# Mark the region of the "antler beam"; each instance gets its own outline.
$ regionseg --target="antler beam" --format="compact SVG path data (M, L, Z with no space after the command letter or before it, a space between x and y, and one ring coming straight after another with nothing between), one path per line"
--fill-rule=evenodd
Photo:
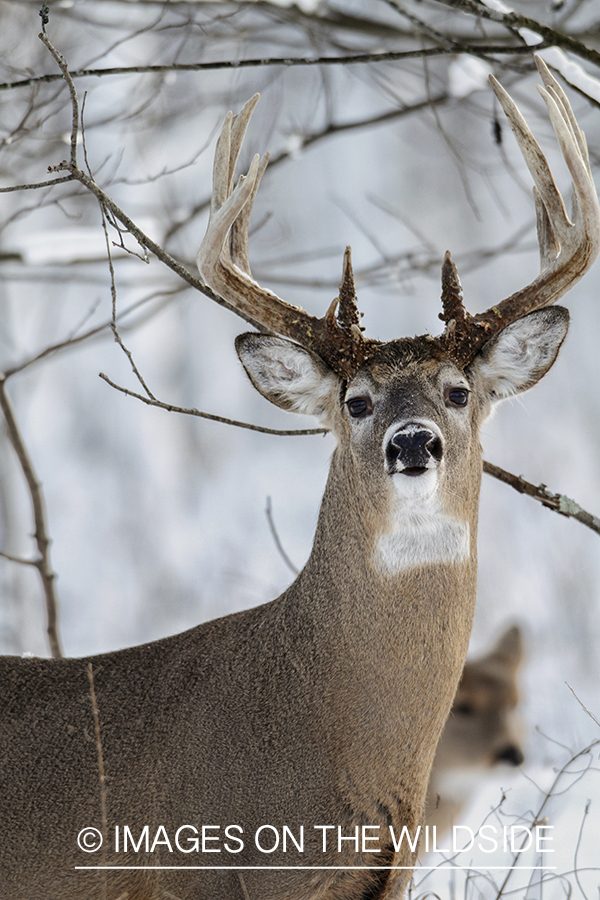
M344 378L349 378L366 357L368 344L360 331L349 248L346 252L340 297L334 300L325 316L320 319L284 301L271 291L260 286L252 277L248 253L248 229L250 214L259 184L268 162L268 154L261 160L255 155L246 177L242 175L234 187L235 169L245 134L253 111L259 98L258 93L245 104L238 116L228 113L217 143L213 173L213 190L208 228L197 255L198 270L206 283L238 311L258 322L263 328L296 341L315 353ZM334 314L339 303L338 315Z

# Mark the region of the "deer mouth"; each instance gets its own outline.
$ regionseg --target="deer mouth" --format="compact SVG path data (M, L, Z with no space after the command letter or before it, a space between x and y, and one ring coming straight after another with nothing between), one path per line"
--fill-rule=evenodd
M416 477L420 476L424 474L429 470L427 466L410 466L401 470L399 473L405 475L412 477Z

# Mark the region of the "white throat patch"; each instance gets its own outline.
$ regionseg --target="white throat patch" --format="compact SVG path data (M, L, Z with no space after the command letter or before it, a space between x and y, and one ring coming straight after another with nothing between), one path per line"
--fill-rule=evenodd
M470 554L470 528L468 523L448 515L441 510L438 498L434 495L425 498L421 497L418 502L399 502L393 512L393 519L390 529L380 535L375 544L374 551L374 562L376 567L382 574L393 575L401 571L426 565L456 563L462 562L468 559Z

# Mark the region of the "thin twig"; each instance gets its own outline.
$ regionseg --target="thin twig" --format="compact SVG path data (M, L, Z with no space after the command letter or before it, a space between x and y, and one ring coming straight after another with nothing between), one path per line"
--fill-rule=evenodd
M140 229L96 183L92 177L81 170L77 163L76 153L77 137L79 130L79 119L77 94L73 81L73 74L69 72L67 62L51 43L46 34L42 33L39 37L57 62L61 68L61 75L67 83L71 94L72 104L71 156L70 162L64 161L51 167L51 171L58 172L68 170L71 176L65 180L77 180L98 198L105 211L114 216L137 241L143 247L151 252L190 285L216 302L242 318L260 331L265 331L263 327L251 317L236 309L217 295L194 276ZM21 189L28 189L27 184Z
M175 72L188 72L265 67L308 67L313 66L369 64L439 56L457 53L454 47L434 47L402 51L376 51L371 53L313 57L268 57L233 60L225 60L184 64L146 65L72 70L69 75L74 79L86 77L99 77L117 75L144 74L155 74ZM461 52L468 53L472 50L478 54L531 55L531 48L521 45L476 45L472 48L465 43ZM51 73L32 77L13 82L0 83L0 91L22 88L40 83L48 83L60 80L61 76L55 73ZM571 47L582 47L581 55L591 52L582 44L571 37ZM536 49L548 46L545 44L537 44ZM549 43L556 43L550 38Z
M87 174L77 168L72 170L73 178L81 182L87 189L91 191L138 242L191 286L205 295L215 302L244 319L248 323L259 330L264 331L263 327L251 317L245 315L212 291L198 278L194 276L165 250L145 234Z
M565 683L579 704L587 715L593 720L596 725L600 728L600 722L596 716L586 707L569 683L565 681Z
M575 879L580 890L584 900L589 900L589 899L581 883L578 864L578 858L585 825L592 800L588 799L585 806L583 816L581 822L574 854L573 865Z
M106 897L107 891L106 853L108 830L107 814L106 781L103 758L102 744L99 717L94 684L93 667L92 663L89 662L87 668L95 730L100 790L101 815L102 837L102 872L103 896Z
M543 24L539 21L511 10L506 12L501 11L496 7L489 6L476 0L437 0L443 5L460 10L470 15L490 20L510 29L520 29L525 28L539 35L546 45L560 47L598 66L600 65L600 53L584 44L580 41L555 29ZM535 46L541 47L542 43Z
M9 439L15 452L27 484L31 500L35 528L34 535L39 554L38 560L32 561L39 573L45 596L47 615L47 631L51 653L54 658L61 658L62 654L57 625L57 599L55 587L55 574L50 563L50 539L47 531L45 504L41 484L37 476L15 418L6 390L6 376L0 374L0 402Z
M0 187L0 193L5 193L29 190L35 190L47 187L52 187L54 185L73 181L72 175L65 176L37 183L31 183Z
M152 397L145 396L117 384L110 379L106 374L101 372L98 376L116 390L142 401L147 405L157 407L172 412L194 416L249 430L281 436L327 434L328 430L323 428L286 430L273 429L230 419L224 417L203 412L195 408L185 408L164 402Z
M243 876L241 872L237 872L238 876L242 890L244 898L244 900L250 900L250 897L246 887L245 882Z
M67 348L73 347L86 340L97 335L111 327L112 315L111 318L79 335L75 334L47 347L15 365L5 369L4 374L6 379L53 354ZM157 291L131 304L118 314L117 319L121 320L146 304L160 296L177 293L179 289L175 291Z
M558 785L568 770L572 763L585 755L589 755L593 749L597 747L600 743L600 739L594 741L577 753L571 756L567 762L563 765L556 775L549 790L544 795L542 801L530 824L530 830L542 823L543 815L545 809L550 800L555 794ZM524 848L524 843L521 848L515 852L512 860L512 864L509 868L507 873L496 894L495 900L499 900L503 895L506 887L514 872L517 863Z
M69 72L67 62L65 58L52 44L43 30L39 35L40 40L42 41L53 57L61 70L62 76L67 84L70 92L72 108L72 125L70 143L70 165L77 168L77 148L79 116L79 108L77 92L72 78Z
M267 495L266 503L266 507L265 511L271 532L277 548L282 558L288 567L295 575L299 575L299 570L291 561L284 549L275 526L272 511L271 497Z
M539 502L544 506L566 517L574 518L598 534L600 534L600 518L586 511L575 501L563 494L552 493L544 483L536 486L522 478L511 473L494 464L484 460L483 465L484 472L509 485L520 493L526 494Z
M153 400L156 399L148 387L133 358L133 354L124 343L117 326L117 298L115 274L111 250L111 244L108 233L107 221L104 208L100 203L102 216L102 225L105 237L111 287L112 314L110 324L114 339L127 357L133 371L139 382L149 398Z
M0 550L0 557L9 561L17 563L21 565L26 565L34 567L38 565L37 561L16 556Z

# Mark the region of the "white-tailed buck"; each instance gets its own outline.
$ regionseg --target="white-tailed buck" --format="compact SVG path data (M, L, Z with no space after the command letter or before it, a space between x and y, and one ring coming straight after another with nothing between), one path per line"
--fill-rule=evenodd
M210 222L197 261L205 282L240 313L270 333L246 333L237 339L237 351L255 387L276 406L314 415L337 439L309 561L290 588L269 604L203 624L178 636L85 660L0 660L0 871L2 900L144 900L168 898L207 900L369 900L401 896L416 858L406 839L421 823L432 757L454 697L466 655L476 594L476 536L482 460L478 433L496 402L533 386L552 366L568 328L568 311L551 307L588 269L600 250L600 214L583 137L560 86L539 62L545 100L575 187L571 222L544 157L509 96L494 82L536 183L542 272L531 284L482 313L471 317L463 307L457 275L448 255L443 267L443 334L382 343L362 337L347 252L340 296L321 320L287 304L252 280L247 255L248 215L264 164L255 159L247 176L234 183L234 169L255 100L227 119L217 145ZM98 747L87 666L92 667L106 784L98 774ZM77 835L89 825L103 833L104 850L91 854L92 837ZM76 865L149 868L79 871Z
M459 823L459 817L487 773L497 765L520 766L525 758L520 745L522 729L521 721L517 711L518 698L517 675L522 659L522 639L520 629L515 625L504 632L491 650L485 655L466 662L452 708L436 750L428 788L426 808L426 822L429 827L436 826L438 839L455 824Z

